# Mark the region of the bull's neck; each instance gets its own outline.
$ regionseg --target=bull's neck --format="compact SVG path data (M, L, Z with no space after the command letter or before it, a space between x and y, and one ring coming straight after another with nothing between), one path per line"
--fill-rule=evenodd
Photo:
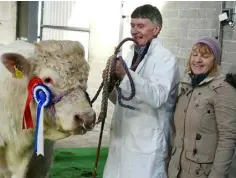
M22 130L22 123L24 112L24 110L28 94L27 91L28 80L26 79L20 79L8 78L4 80L0 79L0 83L4 84L1 86L0 93L0 102L3 102L3 104L0 103L0 111L1 111L7 114L4 117L0 115L0 119L1 123L7 122L9 127L4 132L15 136L14 139L20 141L21 137L33 137L34 135L34 129L30 131L28 130ZM68 135L67 133L63 133L58 131L56 127L49 124L45 124L44 126L46 131L45 134L45 138L50 138L48 139L56 140L67 137ZM35 126L36 110L36 106L31 101L31 107L30 105L31 113L34 123L34 128ZM47 113L44 114L46 114L44 119L48 120L47 119ZM6 134L5 137L9 137ZM2 134L1 132L0 130L0 134ZM46 129L49 128L51 129ZM26 134L28 135L23 135Z
M10 77L8 78L3 79L5 80L1 80L0 99L1 100L0 109L1 113L5 113L1 116L1 123L5 123L6 125L4 132L14 137L13 139L18 139L21 134L24 134L22 130L22 122L24 110L24 108L27 96L27 79L23 78L24 79L17 79Z

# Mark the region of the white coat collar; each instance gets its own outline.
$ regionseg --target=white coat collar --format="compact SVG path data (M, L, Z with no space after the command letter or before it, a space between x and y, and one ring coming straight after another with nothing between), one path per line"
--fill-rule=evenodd
M140 71L143 67L146 62L147 62L148 56L150 56L153 50L156 50L154 49L160 46L162 46L162 44L159 38L157 37L155 38L154 38L151 42L147 52L143 59L140 63L135 71L137 73L141 72ZM132 43L130 55L129 54L127 64L130 68L131 67L132 61L134 54L134 49L135 45L133 44Z

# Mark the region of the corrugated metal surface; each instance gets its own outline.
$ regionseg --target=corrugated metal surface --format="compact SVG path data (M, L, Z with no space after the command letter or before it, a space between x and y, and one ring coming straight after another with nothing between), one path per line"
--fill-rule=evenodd
M79 1L44 1L43 20L43 25L64 26L76 27L83 28L88 28L89 30L89 14L86 10L86 5L87 7L86 1L82 0L77 0ZM59 40L76 40L81 42L84 46L86 54L86 59L88 59L89 39L89 32L72 31L57 29L43 28L42 31L42 40L52 39Z
M73 6L75 6L76 1L44 1L44 6L43 19L43 23L47 25L63 26L67 26L68 24L69 19L70 19L73 8Z

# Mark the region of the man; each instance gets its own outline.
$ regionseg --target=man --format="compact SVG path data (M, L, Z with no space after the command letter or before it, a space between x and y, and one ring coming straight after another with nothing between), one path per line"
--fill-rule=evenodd
M124 60L129 68L129 71L134 82L136 91L135 97L129 101L122 102L136 108L134 110L120 106L116 101L117 97L117 91L113 90L110 96L110 100L115 104L115 109L111 126L110 139L110 148L104 172L103 178L167 178L166 167L168 155L171 130L172 117L176 99L177 87L179 80L179 72L175 57L167 49L163 47L158 36L162 27L162 15L156 7L149 5L144 5L135 9L131 16L131 34L134 39L138 41L138 48L134 45L131 51ZM131 90L129 80L119 60L116 64L115 75L120 78L120 86L122 93L126 96L130 96Z

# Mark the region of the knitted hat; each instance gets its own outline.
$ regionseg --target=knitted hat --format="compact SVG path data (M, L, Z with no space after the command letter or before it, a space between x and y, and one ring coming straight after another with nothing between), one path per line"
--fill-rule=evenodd
M220 65L221 50L221 46L219 42L214 38L210 37L201 37L200 40L199 38L195 44L199 43L203 43L207 45L208 45L208 46L212 51L215 58L215 62Z

